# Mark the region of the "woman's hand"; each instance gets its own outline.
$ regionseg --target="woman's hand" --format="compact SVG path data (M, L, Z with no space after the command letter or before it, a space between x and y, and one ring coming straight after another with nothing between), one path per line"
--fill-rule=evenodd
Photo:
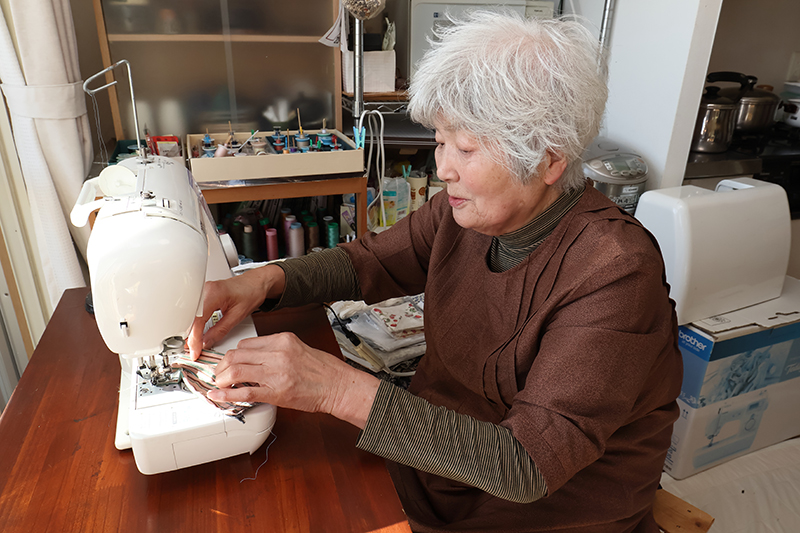
M208 392L208 397L216 401L241 402L262 402L302 411L327 413L363 429L380 382L377 378L355 369L333 355L309 347L291 333L281 333L274 335L241 340L236 349L229 350L216 368L216 385L221 389ZM230 387L240 383L258 383L258 387Z
M235 326L256 309L268 298L278 298L283 292L285 285L285 272L277 265L267 265L263 267L250 270L240 275L224 280L207 282L204 289L203 316L195 318L188 340L191 358L196 361L204 347L211 347L225 336ZM217 310L221 310L223 318L203 335L203 330L210 317Z

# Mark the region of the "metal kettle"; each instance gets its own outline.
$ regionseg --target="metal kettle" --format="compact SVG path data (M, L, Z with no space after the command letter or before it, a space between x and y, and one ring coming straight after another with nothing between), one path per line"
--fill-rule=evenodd
M737 105L737 101L719 94L720 88L716 86L707 86L704 91L696 121L690 151L709 153L717 153L726 151L730 145L733 138Z
M727 81L741 84L743 77L747 79L747 86L742 88L728 87L720 90L719 95L735 100L737 107L734 122L734 129L737 134L747 135L760 133L767 129L774 123L775 115L781 101L780 97L769 90L770 86L755 86L759 78L734 72L715 72L707 75L707 82L714 83L721 81Z

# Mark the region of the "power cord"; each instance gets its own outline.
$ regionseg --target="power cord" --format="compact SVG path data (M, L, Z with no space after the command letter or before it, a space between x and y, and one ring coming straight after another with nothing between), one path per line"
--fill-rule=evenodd
M383 179L385 170L384 121L383 115L377 110L365 110L359 118L358 125L358 131L361 132L363 127L364 118L368 116L369 134L369 140L370 144L367 161L366 170L367 177L369 176L372 162L372 154L374 143L375 132L377 129L377 137L378 141L377 145L376 164L377 185L375 197L369 204L367 210L368 212L376 202L381 202L379 203L381 214L381 224L385 224L386 218L384 204L382 200L382 193ZM377 126L380 121L380 130Z
M410 377L415 375L415 371L407 372L396 372L390 369L378 355L373 351L370 346L347 327L330 305L323 303L322 305L332 313L343 333L358 355L379 371L382 371L394 377Z

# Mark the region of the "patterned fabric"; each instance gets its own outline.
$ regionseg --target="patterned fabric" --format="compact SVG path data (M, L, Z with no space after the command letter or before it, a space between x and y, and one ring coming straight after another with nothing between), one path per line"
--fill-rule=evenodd
M258 404L245 402L220 402L212 400L207 396L208 391L218 389L215 383L215 368L222 359L224 354L211 350L203 350L197 361L193 361L188 353L178 356L172 363L172 367L182 369L184 381L189 389L202 397L227 415L235 417L241 420L245 411L249 408ZM239 386L256 386L258 385L245 383Z

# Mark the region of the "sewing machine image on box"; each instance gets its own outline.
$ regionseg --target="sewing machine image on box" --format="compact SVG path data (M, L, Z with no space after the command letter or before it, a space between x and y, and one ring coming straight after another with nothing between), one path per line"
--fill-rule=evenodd
M763 415L769 404L765 390L756 398L746 398L737 397L723 403L718 409L716 415L707 422L705 429L705 435L708 440L708 445L700 448L694 453L693 462L695 468L702 468L750 449L755 439Z
M268 437L276 417L276 407L265 404L253 406L239 418L228 416L202 396L187 389L181 372L170 367L173 359L184 352L184 342L196 315L202 315L204 281L232 277L232 271L206 202L187 168L170 158L142 154L106 168L99 176L85 182L70 218L76 226L84 226L93 210L99 209L86 249L95 317L103 339L109 349L119 355L121 366L120 395L115 444L118 449L132 448L137 467L143 474L154 474L200 464L248 452L253 454ZM244 338L257 336L252 320L247 318L213 349L223 353Z

